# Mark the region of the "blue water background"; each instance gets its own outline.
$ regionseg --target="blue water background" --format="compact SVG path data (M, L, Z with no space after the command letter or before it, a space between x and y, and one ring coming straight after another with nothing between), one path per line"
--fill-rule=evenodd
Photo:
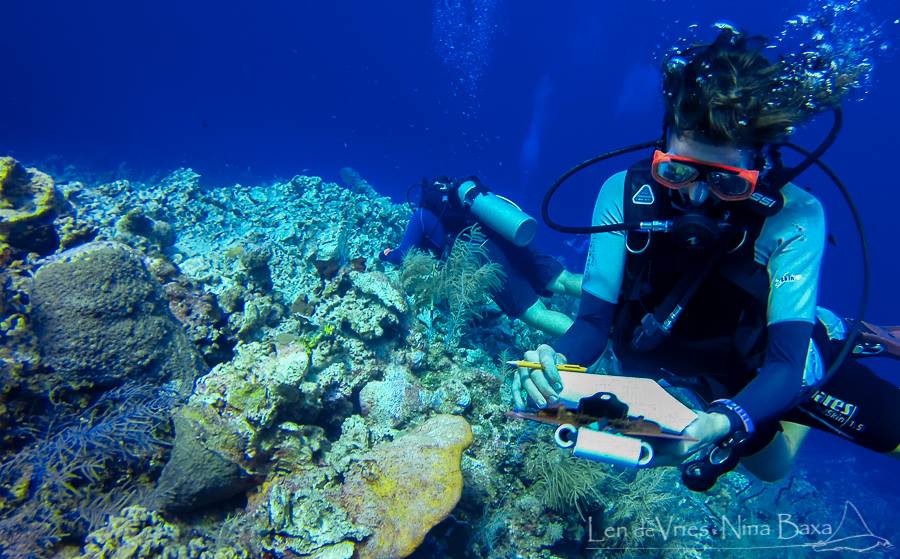
M772 36L788 17L808 10L807 0L762 0L744 3L711 1L591 1L454 0L222 2L198 1L4 2L0 50L0 151L33 165L147 177L188 165L203 175L205 185L216 186L263 181L305 173L337 180L340 167L353 166L381 192L401 201L409 185L426 175L479 175L489 186L512 197L536 216L545 189L566 168L600 152L658 136L662 116L656 72L661 54L691 25L727 19L750 31ZM894 41L876 64L873 86L863 101L846 104L844 131L825 159L848 184L864 218L873 257L870 320L882 323L900 323L900 300L897 296L897 211L900 205L896 139L900 121L895 92L900 88L897 25L888 24L885 39ZM820 300L843 314L855 314L861 281L856 235L848 213L833 187L816 171L797 181L812 188L826 205L836 244L828 249ZM819 433L810 442L802 460L818 476L856 478L854 469L864 470L866 485L899 497L896 463ZM553 213L560 221L587 223L599 181L631 160L626 157L573 181L559 197ZM563 242L568 238L543 229L538 243L578 269L584 258ZM434 16L460 6L471 11L464 27L440 27ZM868 1L875 20L893 22L900 9L892 0ZM796 140L811 149L827 131L827 116L801 132ZM474 66L454 66L446 42L473 50ZM879 373L900 383L896 363L874 363ZM851 459L855 467L829 470L831 456Z

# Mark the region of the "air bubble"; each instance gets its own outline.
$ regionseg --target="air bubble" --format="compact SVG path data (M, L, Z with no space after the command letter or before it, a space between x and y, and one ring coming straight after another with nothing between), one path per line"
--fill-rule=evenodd
M687 66L687 60L679 56L674 56L669 59L666 66L668 71L673 72L678 71Z
M714 23L713 26L715 29L719 29L721 31L731 31L735 35L741 35L742 33L732 22L721 20Z

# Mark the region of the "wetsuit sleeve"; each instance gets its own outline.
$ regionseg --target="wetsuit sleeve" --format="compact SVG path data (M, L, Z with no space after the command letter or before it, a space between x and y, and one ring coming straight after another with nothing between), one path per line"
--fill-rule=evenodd
M764 362L756 377L732 399L745 410L756 424L769 423L778 419L793 406L803 387L803 379L816 312L816 303L821 264L825 243L825 218L821 204L814 196L789 183L784 189L785 205L779 213L767 219L757 241L755 249L757 261L767 266L770 283L767 309L768 345Z
M438 246L433 239L445 239L446 233L437 215L424 208L419 208L411 217L399 246L381 258L395 265L400 264L408 251L412 248L426 249Z
M582 288L585 292L611 303L617 303L623 279L626 259L625 233L621 231L592 234L586 262ZM623 202L626 172L620 172L609 178L602 187L598 195L593 212L592 226L622 223L624 219Z
M755 245L755 259L767 267L770 283L767 310L767 321L768 325L788 321L801 321L814 323L816 314L816 304L821 265L825 247L826 229L824 211L819 201L809 193L789 183L783 190L785 205L779 213L767 219Z
M593 296L583 290L580 302L577 318L564 335L553 345L556 352L564 354L569 362L579 364L590 365L600 357L606 347L610 329L615 311L616 305Z
M743 408L757 426L770 424L777 420L796 404L796 399L802 390L804 373L813 328L813 324L805 321L790 321L773 324L768 327L768 344L764 363L756 377L733 398L734 402Z
M620 232L592 234L587 258L578 315L572 326L553 346L556 351L564 354L570 362L588 365L594 362L605 350L622 283L626 254L624 233ZM605 225L623 222L623 199L625 171L612 176L603 185L598 195L592 218L592 225Z

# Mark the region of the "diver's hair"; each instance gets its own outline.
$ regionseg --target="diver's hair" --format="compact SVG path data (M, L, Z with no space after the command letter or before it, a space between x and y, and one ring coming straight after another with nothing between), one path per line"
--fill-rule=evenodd
M767 43L762 37L746 37L731 30L723 30L712 44L693 47L665 62L663 69L663 87L665 107L665 124L669 130L679 133L690 132L709 142L731 144L758 149L765 145L781 141L791 134L793 129L811 116L803 95L792 81L784 79L786 62L782 59L772 62L761 53Z

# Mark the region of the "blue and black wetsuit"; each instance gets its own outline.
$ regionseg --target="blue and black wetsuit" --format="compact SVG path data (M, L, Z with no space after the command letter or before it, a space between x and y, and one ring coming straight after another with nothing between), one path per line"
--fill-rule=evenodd
M409 250L413 248L427 250L439 257L443 256L444 252L452 243L452 239L458 234L459 230L449 232L438 216L433 212L424 208L418 208L411 217L399 246L391 251L387 255L383 255L382 259L395 265L399 265Z
M515 318L519 317L541 297L552 294L545 288L562 273L564 267L551 257L538 252L530 245L523 247L516 246L484 226L483 231L487 238L485 246L489 260L502 266L505 276L503 286L490 296L503 312ZM468 223L452 217L442 217L426 208L418 208L411 217L400 245L386 255L382 255L383 260L399 265L408 251L413 248L427 250L441 259L447 255L456 237Z
M759 430L754 446L759 449L770 439L782 418L823 429L880 452L893 451L900 442L900 426L889 419L900 405L900 390L851 359L823 385L823 374L832 360L840 333L834 315L816 307L821 262L825 244L825 217L818 199L790 183L782 190L784 208L765 220L747 257L767 273L767 300L759 304L761 343L759 362L747 362L735 349L735 324L722 317L745 315L742 305L750 305L741 290L718 277L703 283L665 344L644 354L625 346L641 314L626 315L628 294L621 293L628 259L634 251L625 232L592 234L583 285L583 291L578 318L554 348L575 363L592 363L602 353L615 322L614 346L626 372L655 376L663 370L676 376L701 378L696 388L705 399L730 398L747 412ZM625 222L626 172L608 178L599 194L592 217L594 226ZM660 249L646 258L649 269L656 271L683 261L685 256Z

